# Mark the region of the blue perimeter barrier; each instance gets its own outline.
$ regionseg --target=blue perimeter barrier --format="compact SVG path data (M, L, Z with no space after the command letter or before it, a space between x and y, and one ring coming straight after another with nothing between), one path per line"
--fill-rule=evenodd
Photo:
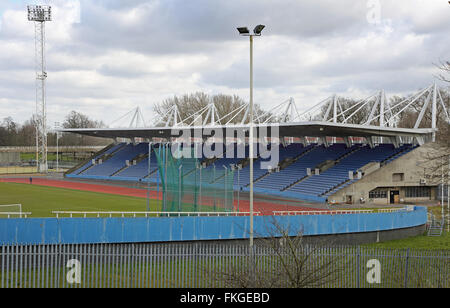
M304 194L296 192L290 191L279 191L275 190L265 189L254 187L254 192L257 193L265 195L291 198L299 200L316 202L319 203L325 203L327 198L328 197L321 197L313 195ZM241 190L244 191L249 192L250 190L249 188L245 188Z
M201 217L116 218L50 218L0 219L0 244L67 244L82 243L87 244L104 243L159 242L182 241L248 239L249 221L249 216L229 217ZM322 215L277 216L254 216L254 238L276 236L275 224L288 231L293 237L300 232L305 236L382 231L413 227L426 224L427 218L427 211L425 207L414 206L414 210L389 213L369 213Z

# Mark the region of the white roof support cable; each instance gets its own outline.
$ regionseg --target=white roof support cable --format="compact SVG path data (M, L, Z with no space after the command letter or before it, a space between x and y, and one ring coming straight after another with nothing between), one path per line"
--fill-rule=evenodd
M115 120L111 122L106 126L110 127L115 123L125 118L129 115L134 111L136 110L134 109L133 109Z
M263 117L267 115L272 114L270 117L271 118L275 117L276 115L277 114L272 111L277 110L280 108L285 104L289 102L289 100L285 100L280 104L272 108L265 112L261 115L255 119L255 122L260 120Z
M355 103L353 105L346 109L341 112L341 113L336 116L342 116L344 119L345 122L345 114L366 101L366 100L370 99L376 95L372 95Z
M299 113L298 119L300 120L302 116L305 116L309 114L309 115L318 108L324 105L330 98L330 97L327 98L321 101L315 105L311 107L302 113Z
M245 122L249 116L250 104L248 104L248 105L245 112L244 116L241 122L241 125L244 125L245 123Z
M414 94L398 103L393 106L388 105L389 109L385 109L384 113L385 115L389 112L391 115L387 121L385 122L390 122L395 123L395 118L400 114L408 107L424 94L429 90L430 90L431 86L427 88L415 94ZM394 115L392 114L392 110L411 99L413 99L414 100L404 106L405 107ZM380 116L380 115L376 115L372 120L377 120Z
M424 95L422 94L424 94L431 89L431 86L425 90L421 92L410 102L403 107L400 111L395 114L394 113L394 117L398 116L400 114L411 105L418 99ZM396 107L399 104L396 104L392 109ZM403 101L403 102L408 100L409 99Z
M364 103L351 114L346 118L344 120L342 123L345 123L351 118L365 106L369 103L370 103L374 96L375 98L375 95L372 95L372 96L368 98L363 101Z
M182 121L183 123L187 121L188 119L193 118L194 118L192 122L187 125L188 126L195 126L195 124L200 117L201 120L202 115L208 110L208 106L205 106L198 111L194 113Z
M246 109L248 104L244 104L233 110L219 119L219 122L223 121L223 120L232 115L234 115L224 124L226 125L230 124L241 112Z

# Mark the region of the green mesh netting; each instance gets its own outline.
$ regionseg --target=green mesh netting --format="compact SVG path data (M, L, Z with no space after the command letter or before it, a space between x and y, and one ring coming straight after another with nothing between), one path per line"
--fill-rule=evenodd
M172 153L170 145L161 145L154 149L156 156L158 165L160 188L163 195L159 210L163 212L230 212L235 211L233 206L234 202L233 184L234 182L234 172L230 166L215 166L214 159L207 161L194 158L194 147L183 150L188 151L192 154L183 156Z

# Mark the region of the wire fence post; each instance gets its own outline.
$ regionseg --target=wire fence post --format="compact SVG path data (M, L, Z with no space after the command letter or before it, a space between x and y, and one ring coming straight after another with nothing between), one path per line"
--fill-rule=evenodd
M407 248L406 254L405 269L404 287L405 288L407 288L408 282L408 274L409 262L409 258L410 248Z
M135 282L135 254L136 252L135 247L135 243L131 244L131 252L130 261L131 273L130 277L131 281L131 285L130 283L131 288L135 288L136 287Z
M357 271L356 276L357 274L357 278L356 285L357 283L357 288L360 288L360 265L361 267L360 262L360 247L358 247L357 252L357 256L356 260L357 262L356 267Z

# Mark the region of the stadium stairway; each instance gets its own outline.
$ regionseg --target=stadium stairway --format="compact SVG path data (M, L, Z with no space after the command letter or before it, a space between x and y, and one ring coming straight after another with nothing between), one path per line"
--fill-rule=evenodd
M324 202L328 196L350 185L358 180L356 175L359 169L371 162L379 162L381 167L389 163L416 148L417 146L406 144L396 148L391 144L381 144L372 149L368 146L354 145L346 150L344 145L334 145L325 150L322 145L315 148L295 162L279 172L271 174L263 178L259 181L255 183L255 191L305 199L308 200ZM334 165L319 174L313 174L307 177L305 169L310 168L313 170L315 164L326 159L333 159L333 155L336 160ZM353 179L349 179L349 171L354 175ZM285 186L289 181L291 181L291 185ZM332 150L333 154L326 153ZM296 182L292 182L294 178Z
M344 154L347 150L344 144L334 144L329 147L325 147L324 145L310 145L301 149L300 155L298 155L296 160L283 169L278 172L274 172L255 183L255 187L262 189L284 191L295 183L296 183L308 176L307 171L308 167L312 170L319 164L327 160L332 160Z
M341 160L333 167L329 169L320 175L313 178L308 184L314 186L314 189L310 192L321 196L325 196L327 197L350 185L358 180L357 173L361 168L372 162L380 162L380 167L384 166L386 161L390 162L409 152L415 148L411 145L406 144L396 148L391 144L381 144L372 149L368 146L364 147ZM349 172L353 173L353 179L349 179ZM299 190L304 189L304 188L299 188Z
M130 143L130 144L123 145L117 150L112 152L108 159L100 164L95 164L79 173L78 176L89 179L110 179L113 174L127 165L126 161L130 161L134 158L141 154L148 154L148 143L140 143L136 145Z
M86 162L79 167L74 170L70 170L68 171L66 176L70 177L72 176L81 174L94 166L100 162L98 161L105 161L111 157L118 151L126 145L125 143L119 143L115 145L114 144L107 147L103 150L97 153L91 158ZM95 164L92 162L95 161Z
M295 143L285 146L279 145L278 149L269 149L267 154L271 155L271 150L278 151L278 160L277 165L271 167L272 171L262 167L267 167L270 163L272 158L275 159L275 157L266 157L269 155L263 155L259 154L258 158L254 162L254 168L253 177L254 183L258 182L262 180L272 174L273 170L280 169L281 166L288 164L296 159L303 153L307 150L302 144ZM239 184L235 177L235 186L244 188L249 186L250 182L250 166L247 164L240 172L240 177ZM312 149L312 146L307 149ZM267 158L263 158L263 156Z
M279 163L276 169L283 170L287 166L291 164L310 151L314 148L315 144L312 144L305 147L301 144L291 144L285 147L280 145L279 152ZM261 170L262 171L254 173L254 179L255 187L263 189L272 189L273 178L277 178L279 172L275 172L264 169ZM240 185L240 188L243 189L249 186L249 168L244 171L244 176L239 177L245 178L244 185ZM259 170L262 168L260 164L256 166L255 170ZM265 187L267 183L270 187Z
M131 160L131 164L123 167L111 175L111 178L116 180L133 181L137 181L142 180L149 175L149 160L148 149L145 153L141 153ZM150 157L150 174L152 174L156 171L157 167L157 160L156 155L153 151ZM135 163L132 161L135 160Z

